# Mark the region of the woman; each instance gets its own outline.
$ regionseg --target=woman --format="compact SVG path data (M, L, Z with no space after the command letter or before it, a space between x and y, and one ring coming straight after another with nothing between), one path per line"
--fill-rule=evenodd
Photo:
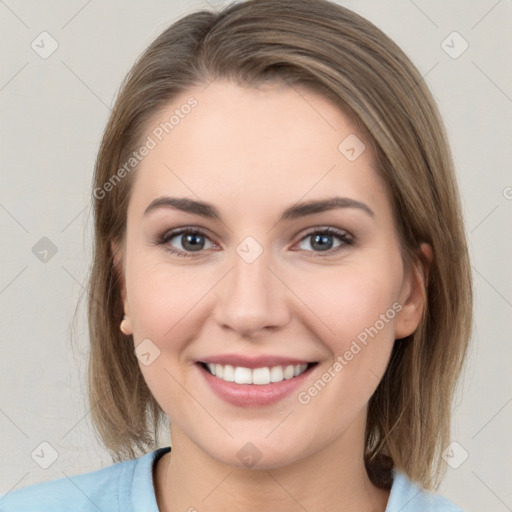
M1 510L77 510L192 510L461 511L454 504L430 491L437 489L444 469L441 453L449 444L451 399L465 356L471 328L471 276L458 192L444 127L423 78L401 50L371 22L327 0L248 0L217 13L202 11L186 16L164 31L140 57L124 82L105 132L96 165L93 189L95 213L95 250L90 282L89 321L91 344L89 380L91 413L100 437L117 464L94 472L14 490L0 501ZM173 448L158 448L157 427L168 418Z

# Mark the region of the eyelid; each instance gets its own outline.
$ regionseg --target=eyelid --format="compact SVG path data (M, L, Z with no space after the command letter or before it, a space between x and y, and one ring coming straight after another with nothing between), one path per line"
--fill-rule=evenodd
M184 255L182 251L175 249L169 249L167 245L170 240L180 235L185 234L194 234L201 235L208 239L215 247L221 246L214 241L208 231L204 228L193 226L183 226L165 231L160 235L156 238L155 245L166 245L165 249L168 251L175 254ZM186 255L194 256L194 253L192 251L186 252L185 250ZM197 255L198 256L206 251L199 251Z
M355 239L355 237L348 231L344 229L328 225L322 226L316 226L307 230L302 236L299 241L303 240L306 237L316 233L326 233L340 237L347 237L345 238Z
M336 237L343 242L338 246L324 251L304 251L313 257L323 257L336 256L348 246L352 246L355 242L355 237L348 231L344 229L331 226L316 226L307 230L293 246L300 244L304 240L314 234L325 234Z
M172 254L179 256L192 257L199 257L204 255L206 251L202 250L194 254L194 251L183 251L169 247L167 244L171 239L185 233L202 235L209 240L216 248L221 246L214 241L209 233L205 228L189 225L167 230L157 237L155 245L166 245L165 249ZM337 247L324 251L304 251L307 253L311 253L315 256L327 256L336 254L347 246L353 245L355 238L350 232L344 229L326 225L322 226L314 226L308 229L293 245L299 244L309 236L317 233L326 234L337 237L344 242Z

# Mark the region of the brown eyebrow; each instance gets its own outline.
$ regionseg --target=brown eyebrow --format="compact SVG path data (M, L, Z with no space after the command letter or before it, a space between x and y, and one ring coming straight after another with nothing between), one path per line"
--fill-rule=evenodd
M372 209L362 202L346 197L335 197L323 200L313 200L293 205L284 210L280 220L288 220L339 208L356 208L362 210L372 217L376 216ZM189 213L195 214L207 218L221 220L221 217L217 209L211 204L187 198L179 197L162 196L153 200L148 206L144 212L144 216L157 209L162 208L172 208Z

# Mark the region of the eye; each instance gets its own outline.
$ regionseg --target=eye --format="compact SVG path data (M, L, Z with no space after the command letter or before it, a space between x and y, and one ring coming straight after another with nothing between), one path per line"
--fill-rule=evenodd
M199 253L204 249L216 247L214 243L210 241L207 235L203 231L196 228L181 228L179 229L164 233L159 239L158 244L164 245L168 251L179 256L193 256L188 253ZM174 247L171 242L176 239L177 246L179 247ZM208 241L210 243L210 247L206 246Z
M354 241L353 237L346 232L332 227L327 227L325 228L317 228L307 233L305 237L302 238L300 244L302 245L300 248L309 252L323 253L323 252L329 255L343 249L347 246L353 245ZM313 248L313 252L303 247L308 245ZM335 245L334 239L340 240L339 244Z
M187 227L184 227L166 232L158 238L157 245L163 245L167 251L177 256L184 257L188 257L198 255L205 249L218 248L218 246L210 240L207 234L202 229ZM314 256L322 256L321 252L330 255L346 248L354 243L354 238L345 231L330 227L324 228L315 228L305 235L299 242L299 249L308 252L318 253ZM308 244L313 250L311 251L303 246ZM333 239L338 239L339 243L336 245Z

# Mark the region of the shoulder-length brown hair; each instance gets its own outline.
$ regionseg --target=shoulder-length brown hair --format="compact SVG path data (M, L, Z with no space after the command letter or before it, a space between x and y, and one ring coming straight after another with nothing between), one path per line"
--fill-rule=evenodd
M331 99L357 124L376 154L378 169L389 189L405 262L425 265L429 262L417 260L420 242L430 243L435 257L428 270L427 300L421 323L412 335L395 343L387 371L370 401L367 419L365 461L370 478L381 487L389 486L393 465L427 489L437 488L445 469L440 456L449 441L452 398L464 362L472 325L472 278L456 180L446 134L435 103L420 73L396 44L370 22L347 9L326 0L251 0L232 4L218 13L203 10L186 16L171 25L142 54L124 80L104 133L95 168L93 195L95 219L94 255L89 284L88 318L91 349L89 364L89 398L93 422L102 442L116 461L137 457L136 449L143 453L158 446L158 426L165 415L150 392L141 373L131 340L118 330L123 315L117 259L111 250L111 241L123 246L132 173L118 180L120 167L140 145L147 122L176 96L192 87L220 78L253 87L267 80L282 80L290 86L306 86Z

